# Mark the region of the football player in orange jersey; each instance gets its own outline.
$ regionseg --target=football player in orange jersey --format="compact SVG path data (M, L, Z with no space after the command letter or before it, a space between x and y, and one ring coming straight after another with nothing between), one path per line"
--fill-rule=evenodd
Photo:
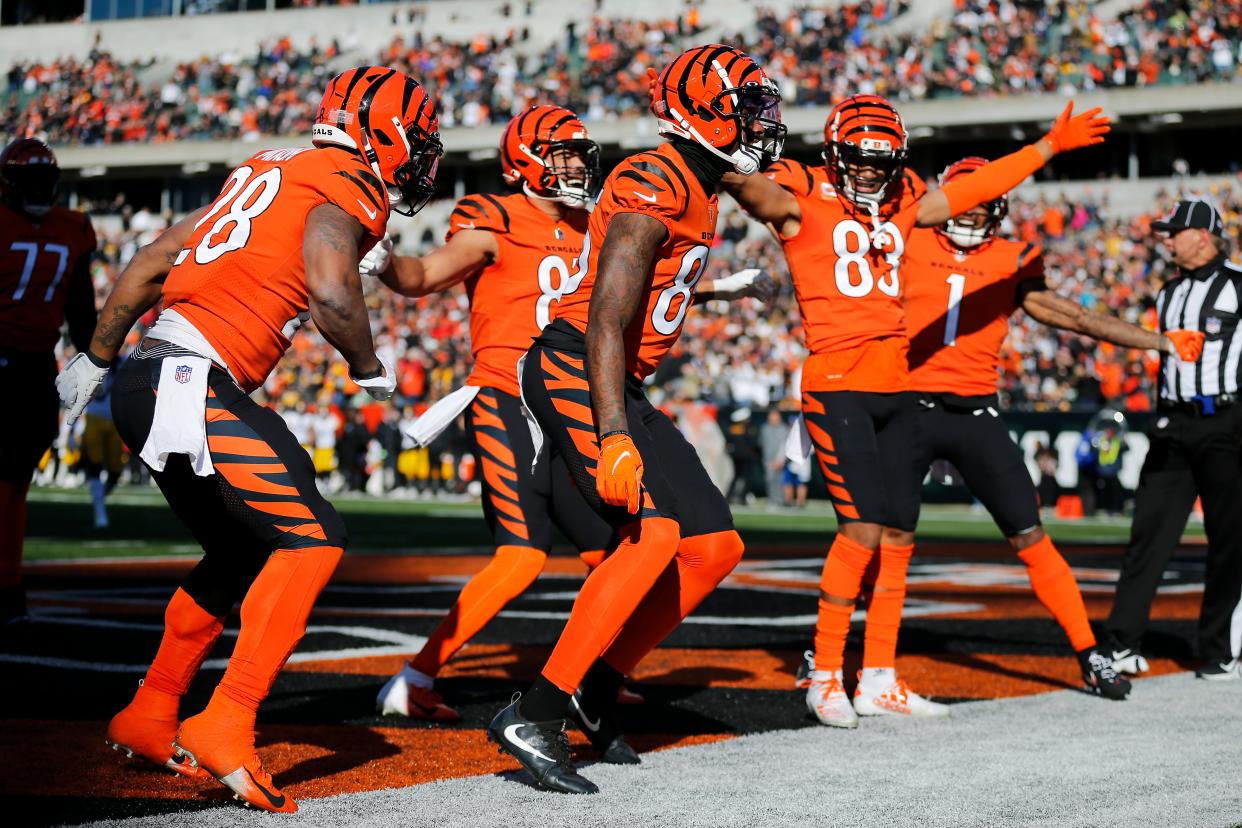
M391 257L384 241L365 257L362 265L403 296L420 296L465 282L471 306L471 347L475 364L464 395L460 391L428 411L413 428L423 444L466 409L481 463L485 517L498 547L494 560L468 583L453 607L420 653L382 688L378 701L379 711L448 722L459 717L432 688L432 681L448 659L539 575L551 548L553 521L578 548L589 567L597 566L612 543L613 528L590 508L569 477L562 458L541 454L537 463L518 388L517 363L550 320L562 294L576 289L570 274L578 269L591 203L599 189L598 148L577 116L563 107L545 105L532 107L511 120L501 139L500 156L504 181L517 191L503 196L471 195L460 200L452 214L445 245L421 257ZM757 278L759 271L747 271L708 284L695 298L770 298L771 279ZM578 724L607 763L635 763L638 758L617 732L596 726L571 702Z
M20 577L28 489L36 466L58 434L58 405L55 391L56 359L54 353L62 325L67 321L70 341L79 352L87 347L97 319L89 264L97 243L90 219L85 214L56 205L60 172L54 154L41 140L21 137L8 144L0 155L0 387L23 395L23 403L4 405L0 411L0 625L26 618L25 592Z
M857 727L857 714L948 715L948 708L926 700L909 689L895 671L896 642L918 510L920 481L910 466L918 424L917 407L910 388L906 354L908 346L901 301L901 262L910 233L917 226L934 226L1010 190L1060 152L1101 142L1110 125L1097 109L1075 116L1070 103L1043 139L932 192L906 166L907 134L900 116L886 100L873 95L856 95L837 104L830 112L824 130L823 165L814 167L790 161L778 162L767 175L728 179L725 185L751 216L767 224L783 247L792 274L810 354L803 368L801 384L803 414L840 526L823 569L815 648L815 666L807 698L808 707L826 726ZM862 668L854 707L845 693L842 674L845 641L864 572L876 554L880 559L876 591L869 607Z
M467 583L452 608L420 652L381 688L377 702L380 713L451 722L461 718L431 686L444 664L510 602L530 586L545 566L555 523L590 562L600 560L611 541L613 529L587 506L560 464L542 456L537 465L533 442L521 406L516 364L548 320L581 250L591 202L599 186L599 150L576 115L562 106L534 106L514 118L503 132L500 148L502 174L514 192L498 196L482 194L463 197L452 212L445 245L420 257L392 256L387 238L363 258L362 272L371 272L403 296L423 296L464 282L470 303L470 345L475 364L465 387L431 408L413 427L421 444L427 444L464 411L480 462L484 516L497 547L493 560Z
M1014 444L998 412L996 380L1009 317L1019 308L1038 322L1126 347L1160 350L1193 363L1203 346L1202 332L1172 331L1166 336L1087 309L1051 290L1045 283L1042 251L1036 246L997 237L997 232L1008 211L1007 195L975 207L935 229L915 229L908 240L903 266L907 275L904 302L910 341L909 360L911 383L919 403L920 438L913 469L921 480L935 460L949 460L962 476L967 488L982 502L1025 565L1036 596L1061 625L1077 655L1087 689L1110 699L1124 699L1131 687L1096 644L1079 588L1069 567L1041 526L1035 489L1018 446ZM988 161L973 156L952 164L939 176L942 187L985 166Z
M691 49L675 59L653 83L652 110L668 143L625 159L609 176L589 224L577 264L548 324L525 356L520 372L522 398L554 453L560 455L585 498L619 533L615 549L586 579L552 655L529 691L495 716L488 735L530 772L540 787L568 793L596 793L598 789L572 766L564 730L567 708L574 693L583 718L600 729L616 730L611 709L622 677L677 626L737 564L743 548L724 498L711 482L695 452L668 417L653 407L643 394L642 379L652 373L679 335L716 231L718 183L728 170L754 174L766 157L777 157L784 139L775 87L749 56L726 45L709 45Z
M171 506L203 547L205 555L174 595L165 612L165 632L158 651L132 702L109 723L107 739L114 747L189 776L209 773L251 806L291 813L297 804L276 788L254 749L256 711L305 630L310 610L343 553L347 535L342 520L315 487L313 463L278 415L249 399L282 357L299 323L313 318L319 333L341 353L355 382L378 400L390 398L396 378L375 352L357 266L362 254L382 237L391 210L412 214L430 198L441 151L434 102L414 79L386 67L346 70L329 84L313 127L313 147L260 151L230 174L217 200L187 216L134 256L109 297L89 349L69 362L56 381L71 420L78 417L138 316L162 300L162 314L119 371L113 392L113 416L124 441L139 452ZM241 628L228 666L205 711L179 722L179 700L222 631L224 618L241 598Z

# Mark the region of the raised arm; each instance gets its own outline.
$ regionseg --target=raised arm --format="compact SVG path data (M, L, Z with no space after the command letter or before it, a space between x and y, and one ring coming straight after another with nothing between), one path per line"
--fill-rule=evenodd
M729 173L724 176L721 183L723 189L730 194L751 217L767 225L781 238L790 238L798 233L801 220L800 209L795 196L763 174L745 176L735 173Z
M87 353L91 361L100 367L105 366L113 360L133 324L160 299L164 280L172 268L199 220L208 208L204 206L175 223L152 242L138 250L120 275L101 312Z
M1038 141L990 163L971 174L950 182L939 189L927 193L919 200L916 224L921 227L936 226L980 204L997 198L1013 189L1057 154L1100 143L1110 129L1110 119L1101 115L1098 107L1077 115L1072 114L1073 105L1071 101L1045 136Z
M612 505L626 507L632 514L639 510L642 469L641 458L629 435L624 400L625 369L624 332L640 305L657 249L667 236L667 230L659 220L637 213L618 213L610 222L601 248L598 270L590 302L586 339L589 363L588 372L595 423L601 446L601 455L597 471L597 488L602 499Z
M1094 312L1042 286L1025 292L1022 301L1022 309L1035 320L1048 326L1084 335L1125 347L1156 350L1178 356L1189 361L1197 359L1202 349L1203 333L1187 331L1173 331L1167 336L1138 327L1113 316Z
M375 352L368 313L364 300L358 268L358 244L365 231L357 220L335 205L324 202L310 211L305 227L303 249L309 309L319 331L343 356L355 381L376 379L384 375L384 368Z
M483 230L466 230L455 233L445 245L421 257L392 255L383 271L370 273L392 290L404 296L417 297L445 290L464 281L495 262L500 251L493 233ZM364 272L368 259L373 257L369 254L363 261Z

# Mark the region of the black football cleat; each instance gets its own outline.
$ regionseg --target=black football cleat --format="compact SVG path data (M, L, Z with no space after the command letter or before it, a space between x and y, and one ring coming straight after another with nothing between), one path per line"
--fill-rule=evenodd
M1092 647L1077 653L1086 690L1107 699L1114 700L1125 700L1131 689L1131 682L1115 670L1112 660L1097 648Z
M570 716L578 728L586 735L592 746L603 762L610 764L639 764L641 760L635 750L626 742L613 710L615 703L615 695L601 705L595 700L584 696L580 689L571 697L569 707Z
M1232 681L1242 678L1242 666L1237 658L1226 661L1211 661L1204 664L1196 670L1196 678L1212 681Z
M497 715L488 727L488 737L498 745L501 752L511 755L530 773L538 787L551 791L573 794L598 794L598 786L578 774L570 759L570 754L564 719L542 722L537 722L524 718L518 710L518 696Z

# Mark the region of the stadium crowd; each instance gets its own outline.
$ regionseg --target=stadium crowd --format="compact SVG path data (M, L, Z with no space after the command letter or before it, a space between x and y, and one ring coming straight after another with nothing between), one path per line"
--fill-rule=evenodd
M316 466L337 485L361 489L376 470L385 469L373 485L461 490L469 475L466 443L460 430L452 430L430 450L414 450L399 432L430 404L461 385L470 372L468 303L463 289L415 300L399 298L374 284L367 295L377 323L378 342L395 364L399 379L394 407L376 405L349 380L344 362L312 329L303 331L258 396L284 414L296 436L316 455ZM798 367L805 357L797 307L779 247L729 203L725 205L706 280L743 266L764 267L783 285L777 299L766 308L750 300L730 305L710 301L688 316L684 335L654 377L652 398L665 405L705 404L717 412L798 409ZM1151 329L1156 326L1154 303L1159 286L1169 277L1170 266L1147 228L1151 218L1169 209L1179 193L1161 193L1152 214L1127 221L1111 217L1108 191L1104 188L1084 200L1014 198L1002 233L1044 245L1048 284L1086 307L1104 310ZM1003 406L1023 410L1095 411L1104 404L1125 411L1149 411L1159 361L1153 354L1123 349L1044 327L1018 313L1004 349L999 384ZM101 302L125 261L172 218L122 205L112 233L101 229L100 253L94 265L95 284ZM1227 223L1237 234L1242 210L1242 180L1212 186L1208 194L1222 207ZM153 312L129 335L134 344L154 318ZM758 415L750 432L757 439Z
M1235 2L1147 0L1111 19L1102 19L1087 2L1033 3L1010 0L957 0L954 17L935 21L928 31L893 34L881 25L907 12L909 0L867 0L835 7L803 6L783 13L759 6L745 29L720 36L759 57L781 86L786 106L827 106L853 92L872 92L904 100L966 95L985 96L1238 79L1242 60L1242 8ZM254 54L214 54L171 66L150 62L121 63L104 50L42 62L17 61L8 66L0 104L4 134L33 134L58 145L201 139L257 139L260 135L306 133L341 42L314 43L299 49L287 38L263 44ZM596 16L582 32L573 22L541 53L524 47L539 6L536 0L517 8L508 2L501 7L515 24L504 36L481 35L461 42L423 35L416 14L394 14L394 25L410 32L398 36L374 58L422 78L439 98L445 127L502 123L532 102L565 103L592 122L638 114L646 110L645 67L664 63L704 27L697 4L690 3L668 19L652 21Z

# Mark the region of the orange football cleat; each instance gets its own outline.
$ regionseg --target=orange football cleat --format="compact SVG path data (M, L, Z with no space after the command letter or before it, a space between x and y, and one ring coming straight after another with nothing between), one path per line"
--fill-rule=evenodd
M212 716L210 710L184 720L173 742L174 752L190 765L205 771L232 791L235 798L247 805L271 812L294 813L298 810L296 802L277 788L253 748L253 729L239 730L226 720Z
M174 754L172 743L177 731L179 722L175 710L175 699L171 715L167 710L168 704L150 703L152 692L141 687L133 702L113 717L107 729L106 742L112 749L123 753L130 758L136 757L189 778L206 778L206 772L183 761Z

